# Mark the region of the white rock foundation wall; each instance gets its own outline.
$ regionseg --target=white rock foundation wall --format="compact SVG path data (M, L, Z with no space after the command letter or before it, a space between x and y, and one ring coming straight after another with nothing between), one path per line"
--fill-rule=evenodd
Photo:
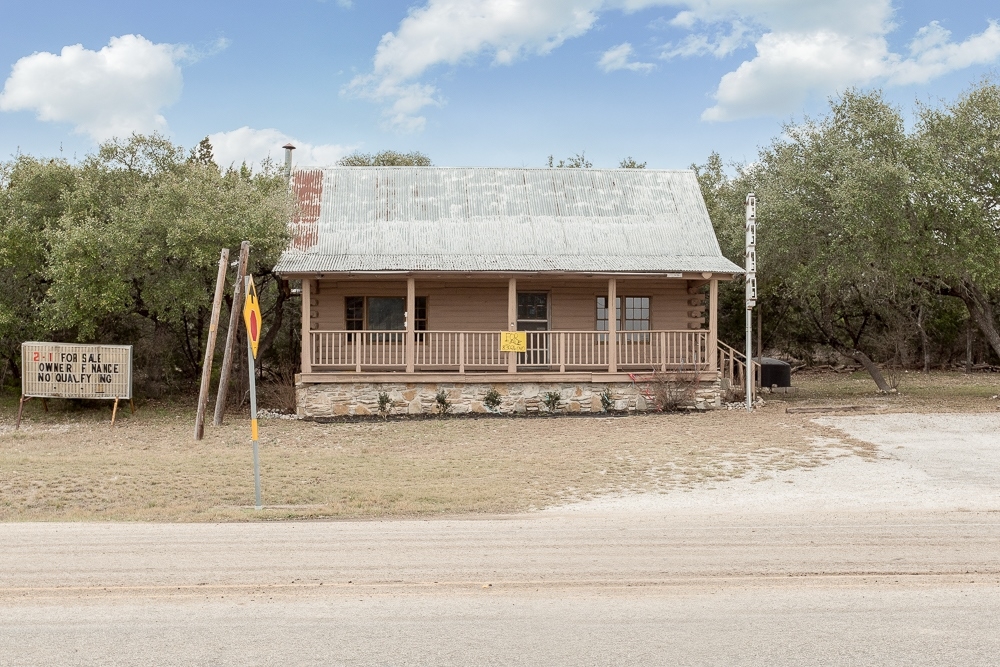
M342 383L298 384L296 388L298 416L309 418L323 418L353 415L373 415L379 413L379 394L385 392L390 400L389 414L396 415L438 414L437 394L444 390L453 414L490 412L483 401L492 388L500 394L500 404L494 412L506 414L549 412L544 400L549 392L558 392L560 399L556 412L571 413L596 413L604 411L601 398L605 388L609 388L614 411L645 411L654 409L646 387L629 383L534 383L528 382L506 383ZM708 409L720 407L720 384L717 380L710 382L703 381L686 393L685 407Z

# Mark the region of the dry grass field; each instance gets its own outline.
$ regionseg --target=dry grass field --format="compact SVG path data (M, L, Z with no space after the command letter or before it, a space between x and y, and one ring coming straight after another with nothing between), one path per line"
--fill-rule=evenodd
M193 442L193 408L178 402L145 402L134 416L125 411L115 429L109 428L110 408L53 401L45 413L37 400L28 404L22 429L13 431L17 400L9 395L0 401L0 521L233 521L293 518L369 518L511 513L541 508L607 494L635 492L675 493L739 476L765 477L777 470L821 465L838 456L873 456L873 447L813 423L811 414L786 414L787 406L859 405L870 411L920 412L995 411L1000 405L1000 375L944 373L928 375L904 374L898 395L878 395L866 375L826 373L794 376L795 394L766 396L766 405L751 415L736 409L694 414L504 418L461 418L320 423L273 419L262 420L260 449L265 510L253 510L252 459L247 418L232 415L224 428L207 427L205 440Z

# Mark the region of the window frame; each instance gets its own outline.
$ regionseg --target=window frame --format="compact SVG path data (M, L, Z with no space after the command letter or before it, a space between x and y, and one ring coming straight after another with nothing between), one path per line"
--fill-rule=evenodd
M627 342L649 342L650 338L651 322L652 300L650 296L616 296L615 306L616 334L625 333ZM609 324L608 316L609 312L607 295L595 295L595 331L600 332L607 332ZM605 333L597 338L599 342L607 342L609 336ZM630 314L634 314L637 310L646 317L629 317ZM646 302L637 306L633 302L642 300ZM636 323L646 325L635 328Z
M377 295L369 296L344 296L345 328L348 332L360 332L371 331L369 319L369 300L373 298L386 299L397 299L402 298L404 302L404 312L403 328L398 330L401 334L405 334L407 313L405 307L405 297ZM415 331L426 331L428 322L428 296L416 296L415 301L415 308L414 327ZM383 342L383 337L391 336L395 338L395 330L384 330L394 332L378 334L378 340L369 340L365 342ZM353 342L355 338L354 333L347 333L347 342ZM421 333L416 339L421 342L424 337Z

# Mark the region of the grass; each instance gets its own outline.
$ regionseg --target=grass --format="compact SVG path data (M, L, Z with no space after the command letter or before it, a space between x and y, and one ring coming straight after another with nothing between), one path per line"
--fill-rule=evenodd
M997 410L1000 375L905 374L898 396L877 395L868 376L828 374L794 376L798 393L768 397L764 408L751 415L738 410L691 414L657 414L619 418L585 417L506 418L318 423L263 419L260 446L264 511L253 511L252 459L247 418L232 416L224 427L207 427L204 441L192 441L194 411L184 402L146 402L134 416L121 410L117 428L109 429L110 405L52 401L46 414L36 400L28 404L21 431L12 431L17 402L8 395L0 401L0 521L233 521L294 518L368 518L513 513L609 494L637 492L674 493L736 477L768 475L770 471L821 465L842 455L873 456L873 447L811 422L810 415L785 414L788 405L861 404L890 411Z

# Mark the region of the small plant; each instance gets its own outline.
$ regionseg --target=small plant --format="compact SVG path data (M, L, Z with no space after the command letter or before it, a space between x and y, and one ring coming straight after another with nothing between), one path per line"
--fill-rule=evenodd
M694 403L701 380L698 374L688 377L680 376L676 378L671 378L661 373L655 373L651 382L652 396L657 411L674 412Z
M610 387L606 386L600 396L601 405L604 412L608 412L612 410L614 406L614 399L612 395Z
M893 364L886 369L884 373L884 377L889 387L889 393L897 393L902 377L902 372L899 366Z
M484 406L491 412L496 412L501 404L502 400L500 393L492 386L486 393L483 399Z
M391 400L389 394L385 392L380 392L378 395L378 413L385 419L387 419L391 406Z
M448 398L447 392L443 389L440 389L435 396L435 400L437 405L438 415L444 416L450 412L452 405Z
M722 390L722 401L725 403L743 403L745 400L745 389L743 386L736 384L732 384Z
M549 412L553 413L557 412L561 397L560 393L556 391L549 391L544 395L543 400L544 405L548 408Z

